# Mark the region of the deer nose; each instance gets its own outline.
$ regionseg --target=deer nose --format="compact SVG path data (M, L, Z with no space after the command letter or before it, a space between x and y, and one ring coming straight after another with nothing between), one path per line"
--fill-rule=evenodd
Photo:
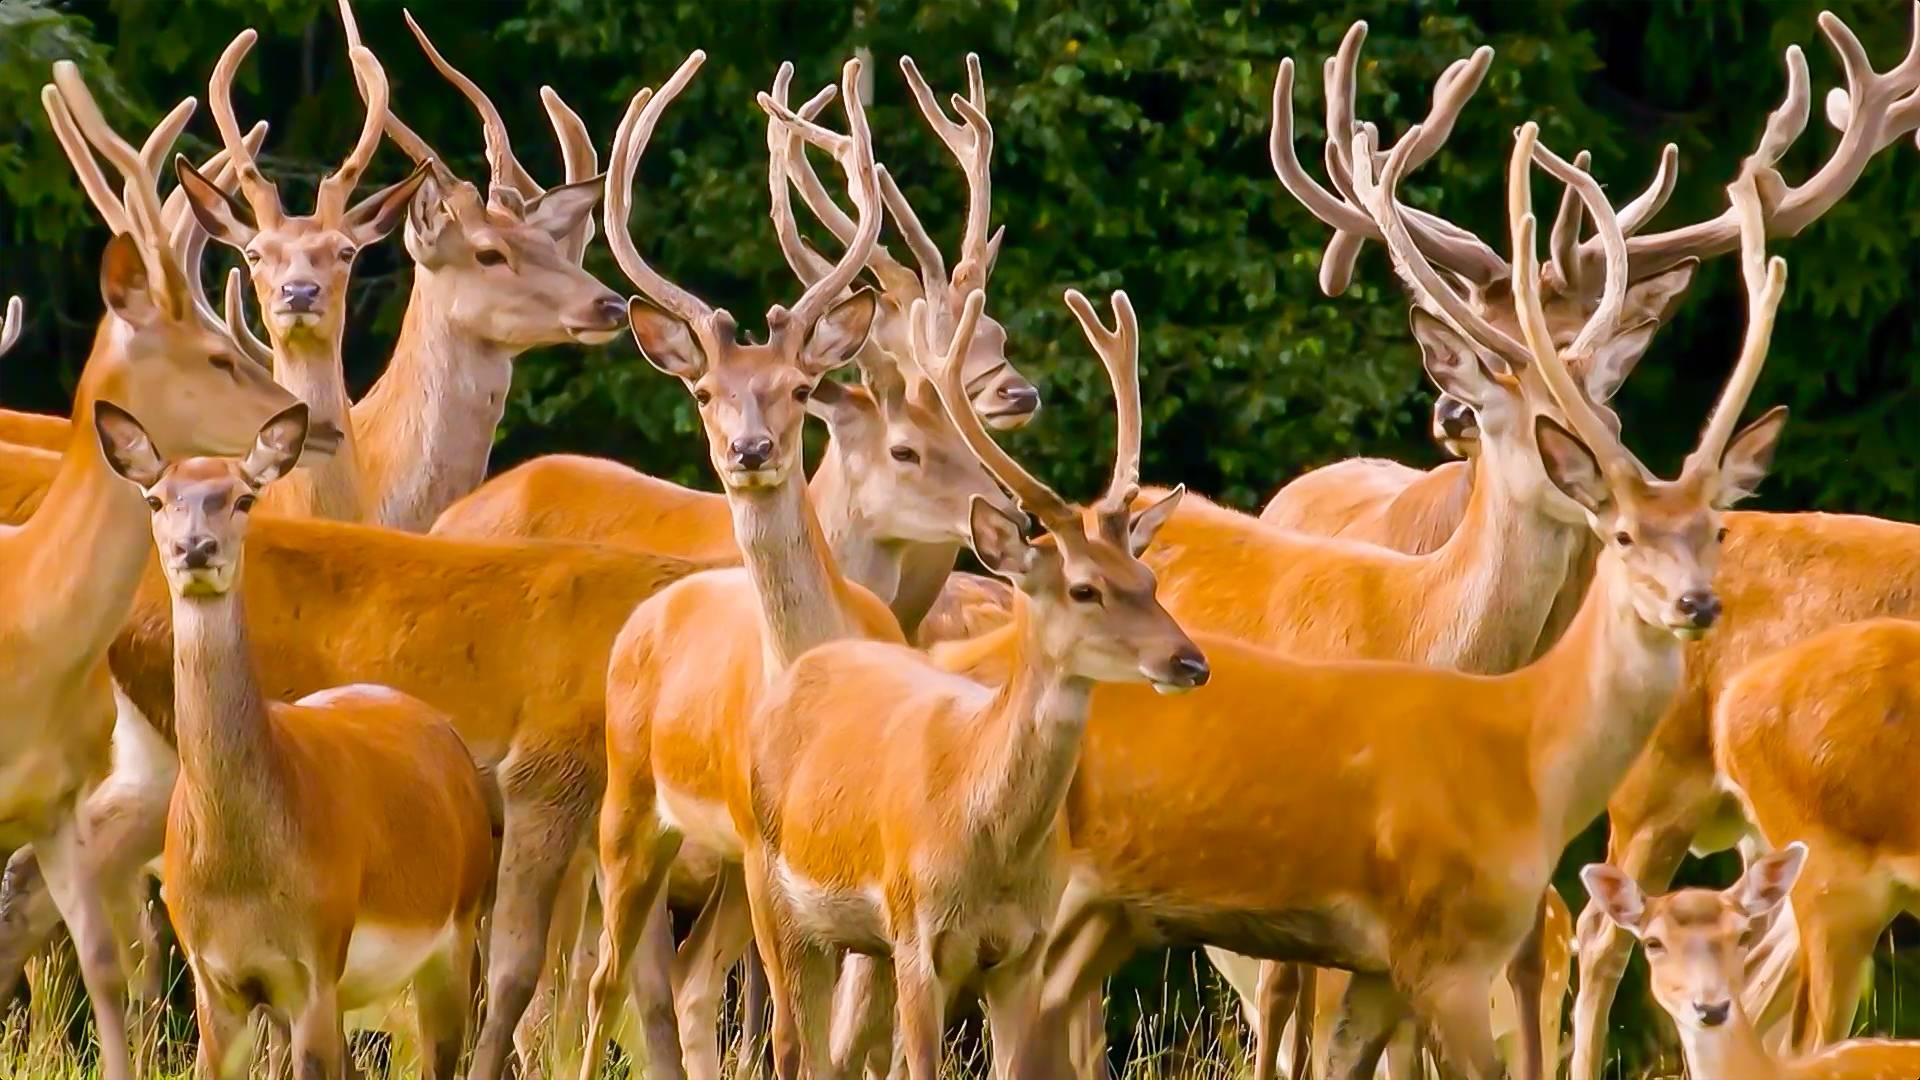
M1731 1004L1730 1000L1712 1004L1695 1003L1695 1010L1701 1024L1706 1027L1717 1027L1725 1023L1730 1016Z
M1210 667L1205 658L1197 649L1187 648L1175 654L1170 664L1173 679L1189 687L1203 687L1210 679Z
M1456 398L1443 395L1436 404L1435 417L1442 432L1446 437L1458 439L1464 437L1474 428L1476 419L1471 407Z
M308 281L292 281L281 284L279 291L281 302L286 310L295 313L310 313L317 307L321 291L319 283Z
M1028 383L1015 383L998 388L998 394L1009 411L1022 413L1031 412L1039 408L1041 395L1038 388Z
M617 330L626 325L628 320L628 304L623 298L609 292L594 302L594 309L604 322L607 329Z
M211 537L199 536L189 538L176 544L176 550L184 568L191 570L199 570L208 568L213 558L218 552L218 541Z
M1714 625L1721 612L1721 603L1716 595L1710 590L1690 590L1680 596L1676 603L1677 610L1696 628L1704 630Z
M764 467L773 456L773 440L765 434L734 439L730 445L730 450L737 464L743 469L756 470Z

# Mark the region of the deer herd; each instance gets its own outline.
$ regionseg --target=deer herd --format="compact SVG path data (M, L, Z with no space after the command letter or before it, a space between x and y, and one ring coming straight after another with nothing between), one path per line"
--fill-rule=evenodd
M993 130L980 60L944 101L910 58L904 87L964 176L968 202L951 261L875 154L861 58L803 103L784 64L764 94L772 223L800 295L767 311L763 338L650 263L628 221L641 155L705 55L633 97L602 166L585 122L544 88L566 175L546 189L520 164L494 103L406 18L431 63L478 112L489 176L465 180L392 111L393 88L339 2L364 122L306 216L286 208L231 97L256 34L244 30L213 66L208 96L222 150L202 164L168 155L197 104L186 98L136 146L112 127L74 64L57 62L41 97L54 134L113 237L100 259L104 312L68 420L0 411L0 687L0 844L12 852L0 914L0 995L64 922L76 946L106 1080L129 1080L163 987L152 878L193 977L200 1076L349 1076L349 1031L396 1030L432 1078L557 1068L594 1080L616 1040L654 1076L718 1080L729 971L771 999L770 1031L751 992L740 1069L770 1053L777 1076L938 1076L956 1001L980 995L997 1077L1105 1076L1103 980L1141 947L1203 945L1244 1000L1261 1077L1557 1076L1564 995L1577 956L1570 1076L1600 1080L1611 1001L1636 938L1696 1080L1920 1078L1920 1044L1850 1038L1874 941L1920 894L1920 814L1903 786L1920 764L1920 527L1868 517L1730 511L1767 473L1787 419L1778 406L1743 424L1788 280L1768 249L1835 207L1874 157L1920 128L1920 34L1885 72L1837 17L1819 20L1846 79L1824 101L1835 148L1798 186L1777 168L1810 122L1809 72L1798 45L1786 50L1786 92L1712 219L1655 231L1679 168L1669 145L1647 190L1616 209L1584 154L1563 158L1520 124L1506 166L1509 235L1495 245L1399 197L1407 175L1439 152L1494 61L1484 46L1440 75L1428 117L1389 145L1354 109L1364 23L1325 61L1326 182L1296 156L1292 59L1274 83L1271 161L1288 195L1334 231L1319 265L1323 290L1343 293L1367 242L1379 243L1405 288L1450 463L1426 472L1370 458L1332 464L1285 485L1258 517L1141 481L1140 317L1125 292L1064 298L1112 386L1117 423L1111 482L1088 506L1058 495L989 434L1030 424L1041 402L985 303L1003 232L991 227ZM555 455L485 476L517 354L548 344L603 345L624 329L694 400L721 494L690 490L604 459ZM1746 321L1720 335L1735 363L1693 449L1671 480L1646 467L1610 403L1706 259L1738 253ZM356 254L400 229L415 268L411 295L385 374L352 402L340 355ZM1568 843L1604 812L1612 837L1577 925L1550 881ZM1687 851L1740 846L1748 870L1731 889L1659 895ZM637 295L627 301L581 268L601 201L606 242ZM353 198L383 139L415 162L405 180ZM216 308L200 266L209 239L242 254ZM1562 192L1541 249L1537 173ZM830 434L812 476L802 458L809 414ZM794 193L839 255L804 239ZM964 546L993 577L953 572ZM10 301L0 351L23 329Z

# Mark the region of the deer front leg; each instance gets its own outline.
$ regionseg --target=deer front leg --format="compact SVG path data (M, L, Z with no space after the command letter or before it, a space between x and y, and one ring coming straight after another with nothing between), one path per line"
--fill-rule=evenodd
M722 1002L727 972L752 942L752 929L742 873L738 868L723 868L691 931L677 954L673 970L674 1006L680 1022L680 1042L690 1080L720 1080L720 1058L717 1040Z
M1490 971L1468 968L1432 975L1419 992L1415 1002L1416 1014L1433 1034L1445 1077L1469 1080L1503 1080L1507 1075L1492 1034L1488 1004L1493 977Z
M43 875L37 855L32 846L27 844L12 852L0 881L0 1004L12 1000L23 982L29 961L55 941L61 926L60 915Z
M124 1009L126 984L120 948L102 903L99 882L93 878L78 815L71 815L38 843L40 863L56 905L67 925L77 951L82 977L95 1017L103 1080L133 1080Z
M642 945L634 980L634 996L639 1004L650 1074L664 1078L684 1078L684 1060L675 1016L670 976L671 930L666 909L664 885L681 841L679 834L659 831L650 812L638 816L645 820L626 821L609 802L602 819L600 884L603 923L598 962L590 982L580 1078L590 1080L598 1076L610 1026L619 1015L629 965Z
M1378 974L1355 974L1348 984L1339 1009L1339 1018L1329 1041L1328 1062L1328 1080L1372 1080L1381 1055L1394 1031L1406 1014L1406 1002L1386 976Z
M1547 898L1543 895L1536 917L1520 947L1508 964L1506 974L1514 1005L1514 1024L1518 1049L1515 1075L1518 1080L1542 1080L1543 1034L1541 1027L1541 1008L1545 978L1545 937L1548 914Z
M308 989L305 1001L292 1019L291 1040L294 1080L347 1080L345 1044L336 986L330 975L319 975Z
M831 1034L833 1067L836 1075L846 1077L875 1074L885 1076L892 1057L895 1006L894 979L891 959L850 953L842 958L840 975L836 989Z

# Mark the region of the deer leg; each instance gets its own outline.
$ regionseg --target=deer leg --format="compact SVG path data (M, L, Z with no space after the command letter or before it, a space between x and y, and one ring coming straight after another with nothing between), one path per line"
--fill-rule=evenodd
M1045 1031L1037 1027L1040 949L1034 946L1016 959L1001 963L985 973L983 989L992 1047L995 1080L1051 1080L1046 1064L1058 1056L1059 1033Z
M1298 980L1289 1016L1290 1032L1287 1043L1289 1076L1292 1080L1310 1080L1313 1076L1316 1001L1318 974L1311 966L1300 965Z
M548 935L548 946L534 994L515 1032L515 1045L522 1062L542 1057L557 1076L578 1072L579 1036L578 1024L583 1023L584 1009L572 998L577 986L573 962L577 954L594 951L581 945L589 899L594 895L592 858L584 849L567 872L554 904L554 915Z
M736 1069L743 1076L751 1076L758 1072L764 1072L767 1061L767 1022L770 1005L765 969L757 948L748 948L744 955L740 970L741 1027L740 1048Z
M760 948L767 974L773 1010L771 1033L776 1076L781 1080L812 1080L832 1076L830 996L833 990L834 958L832 951L812 946L791 930L791 916L782 908L758 837L748 837L743 856L742 874L747 888L754 937Z
M1329 1043L1328 1074L1330 1080L1372 1080L1380 1057L1395 1028L1406 1014L1406 1001L1383 974L1355 974L1348 984L1340 1009L1340 1016Z
M29 961L57 939L61 925L59 911L47 886L33 846L27 845L12 851L0 882L0 1002L9 1001L19 992Z
M1255 1026L1255 1061L1254 1080L1275 1080L1279 1063L1281 1045L1284 1040L1286 1020L1297 1002L1303 976L1311 973L1301 965L1268 961L1260 964L1255 999L1258 1022ZM1296 1062L1301 1060L1297 1054L1291 1059Z
M910 940L896 944L894 966L900 1033L909 1080L937 1080L944 1032L946 997L938 977L930 947L917 941Z
M1078 1025L1080 1038L1070 1040L1070 1063L1055 1062L1060 1075L1073 1075L1089 1080L1105 1077L1107 1070L1104 1048L1104 1022L1099 995L1104 981L1136 948L1123 909L1095 898L1090 892L1070 883L1062 900L1044 955L1039 1018L1043 1030L1055 1031Z
M895 1002L891 959L850 953L843 957L836 990L830 1039L834 1072L837 1076L854 1077L871 1068L874 1060L880 1057L880 1075L885 1075L892 1054Z
M1492 1034L1488 1004L1492 982L1491 972L1468 969L1442 973L1430 979L1421 989L1415 1000L1416 1013L1433 1035L1441 1061L1443 1076L1468 1080L1502 1080L1507 1075Z
M38 844L40 863L56 903L74 941L82 976L95 1017L103 1080L132 1080L124 1006L126 984L120 949L102 903L99 882L92 876L92 863L82 838L82 823L77 815L69 817Z
M1796 1051L1807 1054L1848 1037L1855 1021L1874 944L1894 913L1891 890L1867 861L1851 858L1829 843L1813 847L1792 894L1794 913L1799 929L1806 975L1801 1003L1794 1017L1793 1040Z
M664 885L681 841L679 834L657 830L650 808L628 820L609 801L602 818L599 882L603 922L598 961L588 989L586 1032L582 1049L581 1080L597 1078L611 1025L619 1015L629 964L644 933L649 947L635 975L634 997L640 1002L649 1068L653 1076L683 1078L683 1059L664 954L671 951L671 930L665 906Z
M413 981L421 1080L455 1080L467 1033L468 1020L474 998L474 968L478 913L468 915L443 954L429 962Z
M1601 1080L1611 1008L1632 949L1632 939L1590 901L1578 919L1579 985L1574 1008L1572 1066L1569 1080ZM1628 832L1616 821L1610 840L1609 861L1639 883L1650 895L1665 890L1686 853L1694 824L1706 807L1696 804L1686 812L1667 816Z
M689 1080L719 1080L721 1064L717 1041L726 974L753 939L742 873L737 867L723 868L686 940L682 943L673 967L674 1001L680 1027L680 1043Z
M306 999L292 1020L291 1041L295 1080L347 1080L345 1045L336 987L329 977L315 978L307 992Z
M207 981L196 972L195 981L195 1010L198 1033L198 1042L194 1073L196 1080L239 1080L248 1074L254 1047L254 1027L247 1012L230 1008L215 997Z
M1543 1080L1543 1033L1541 1027L1541 1008L1545 978L1545 937L1548 914L1547 901L1544 893L1536 917L1521 945L1507 965L1506 980L1511 991L1517 1049L1514 1073L1516 1080Z

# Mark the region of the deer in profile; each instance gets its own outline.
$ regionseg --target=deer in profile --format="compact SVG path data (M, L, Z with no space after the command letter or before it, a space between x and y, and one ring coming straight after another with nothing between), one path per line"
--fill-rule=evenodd
M194 976L202 1075L241 1077L250 1071L250 1014L262 1005L289 1027L296 1076L346 1078L342 1014L413 990L428 1077L451 1080L464 1044L478 924L491 891L494 855L488 806L472 756L445 716L423 702L385 687L358 684L320 691L291 704L267 700L256 677L242 601L245 532L263 488L290 473L307 438L306 406L296 405L266 422L245 457L165 460L134 415L102 401L93 419L112 470L141 490L152 513L153 540L172 599L179 778L169 811L163 862L168 907Z
M1689 1076L1696 1080L1907 1080L1920 1075L1920 1042L1876 1039L1847 1040L1800 1056L1781 1058L1767 1048L1743 1004L1747 955L1764 921L1776 916L1799 879L1808 856L1807 845L1798 841L1753 861L1740 880L1726 890L1688 889L1648 898L1630 876L1606 863L1584 867L1582 877L1597 909L1612 923L1639 941L1646 952L1653 996L1678 1028Z

